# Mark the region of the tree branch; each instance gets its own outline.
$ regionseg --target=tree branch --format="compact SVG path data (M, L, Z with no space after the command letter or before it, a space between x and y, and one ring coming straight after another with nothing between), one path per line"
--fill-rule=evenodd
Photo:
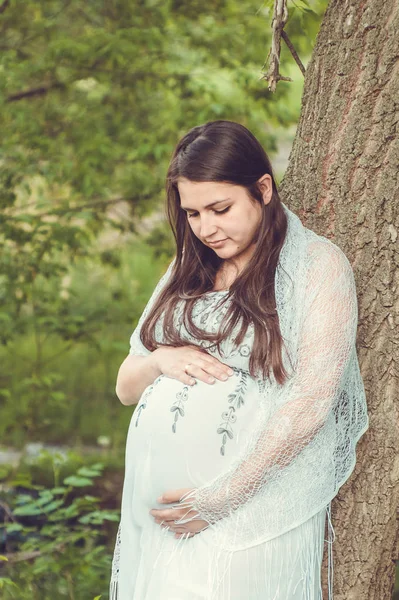
M6 554L5 556L8 562L11 563L15 563L23 561L30 560L34 559L42 555L42 552L38 550L38 551L23 552Z
M160 192L154 191L153 193L143 194L137 197L122 197L105 200L96 200L74 206L65 207L52 209L47 212L39 213L31 213L33 217L41 218L57 214L59 215L79 212L86 209L105 207L116 204L125 202L129 203L138 202L145 200L150 200L153 196ZM10 213L3 215L4 218L10 220L17 219L20 214L25 214L28 209L35 206L37 202L33 202L21 207L10 207L21 211L17 214Z
M103 207L124 202L128 202L129 203L137 201L139 199L136 197L122 197L114 199L93 201L73 207L54 209L47 213L43 213L39 215L40 217L50 215L59 214L65 214L71 212L80 212L81 210L94 208L99 207ZM140 200L147 199L151 199L153 196L153 194L140 195Z
M284 30L288 17L287 0L275 0L274 5L274 9L272 23L272 44L266 63L269 59L269 68L267 74L262 78L268 80L268 89L273 92L276 90L277 82L281 80L286 81L292 81L291 78L280 75L279 69L280 67L281 40L283 38L303 74L305 74L305 70L301 61L292 44Z
M44 552L40 550L30 551L24 551L6 554L4 555L9 563L15 563L23 561L30 560L37 558L40 556L56 551L65 551L65 542L63 542L58 544L54 547Z
M287 21L288 17L287 0L275 0L274 5L274 10L272 22L272 42L270 54L270 62L269 69L266 76L269 90L273 92L276 90L277 83L281 77L279 72L281 45L281 33Z
M0 500L0 507L4 512L7 517L12 521L14 521L15 520L13 516L12 512L9 506L5 502L1 502Z
M9 6L10 0L4 0L0 7L0 14L2 14L7 8Z
M57 82L47 86L43 86L22 91L11 95L7 97L7 102L12 102L31 97L38 96L42 96L48 93L50 90L63 87L63 85Z
M302 73L305 77L305 72L306 72L305 68L298 55L294 47L287 34L284 30L283 31L282 29L281 36L285 42Z

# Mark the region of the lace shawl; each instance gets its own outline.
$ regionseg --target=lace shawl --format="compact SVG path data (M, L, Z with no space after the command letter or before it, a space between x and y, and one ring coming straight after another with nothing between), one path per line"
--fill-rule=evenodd
M356 462L355 447L358 440L368 427L368 419L364 388L356 353L357 303L353 271L346 257L336 245L304 227L298 217L283 205L289 218L288 234L281 252L275 280L276 301L282 335L293 365L292 375L284 385L265 384L260 401L263 408L251 441L242 454L223 474L181 499L179 507L185 506L198 512L201 519L208 521L214 532L214 543L228 550L240 550L269 540L304 522L329 503L352 472Z
M207 521L214 536L213 543L226 550L237 551L265 542L299 525L327 506L354 469L356 443L368 427L366 400L356 352L357 304L354 276L349 262L341 250L329 240L304 227L299 218L283 204L288 220L287 235L280 255L275 277L276 303L284 346L283 360L290 377L284 385L280 385L273 379L264 381L259 399L261 409L252 438L235 461L220 475L181 499L176 508L186 507L197 512L200 518ZM156 288L131 339L132 353L149 354L139 339L140 328L155 298L172 272L173 263ZM181 524L198 517L181 519Z

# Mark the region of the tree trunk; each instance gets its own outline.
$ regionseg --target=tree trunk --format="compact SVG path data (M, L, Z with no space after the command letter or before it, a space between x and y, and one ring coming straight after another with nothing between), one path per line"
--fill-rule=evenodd
M393 591L395 563L399 556L399 525L397 519L399 500L399 408L398 404L399 330L398 232L399 226L399 110L399 0L332 0L326 12L306 75L301 116L287 171L281 187L282 199L310 229L333 240L344 251L354 268L359 304L358 353L366 390L371 427L359 442L356 468L333 502L332 519L336 537L333 546L334 574L334 600L391 600ZM326 598L326 559L323 568L324 594Z

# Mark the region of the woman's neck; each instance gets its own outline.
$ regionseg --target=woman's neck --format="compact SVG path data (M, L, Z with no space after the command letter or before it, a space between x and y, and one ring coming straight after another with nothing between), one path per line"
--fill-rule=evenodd
M215 278L214 287L213 286L214 291L226 290L229 289L245 266L240 268L236 263L225 261L223 261L216 274Z

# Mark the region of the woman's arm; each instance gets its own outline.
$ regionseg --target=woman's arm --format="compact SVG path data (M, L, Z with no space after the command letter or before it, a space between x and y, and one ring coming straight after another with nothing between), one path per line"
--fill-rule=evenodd
M154 356L154 351L147 356L142 356L129 354L119 368L116 385L116 394L123 405L132 405L137 404L145 388L151 384L161 373Z
M161 373L159 367L156 363L154 353L149 351L142 343L140 337L141 328L144 321L154 303L156 298L168 280L172 271L174 260L171 261L166 272L161 278L155 288L130 338L130 352L121 365L118 372L116 386L116 394L123 405L132 405L137 404L145 388L153 382Z
M175 347L161 346L146 356L131 354L127 357L120 367L117 380L116 393L123 405L137 404L145 388L152 383L156 378L162 374L180 381L186 385L195 385L196 379L212 385L216 379L224 381L235 372L232 369L196 346L188 345L187 346ZM190 365L190 375L185 371L188 364Z

